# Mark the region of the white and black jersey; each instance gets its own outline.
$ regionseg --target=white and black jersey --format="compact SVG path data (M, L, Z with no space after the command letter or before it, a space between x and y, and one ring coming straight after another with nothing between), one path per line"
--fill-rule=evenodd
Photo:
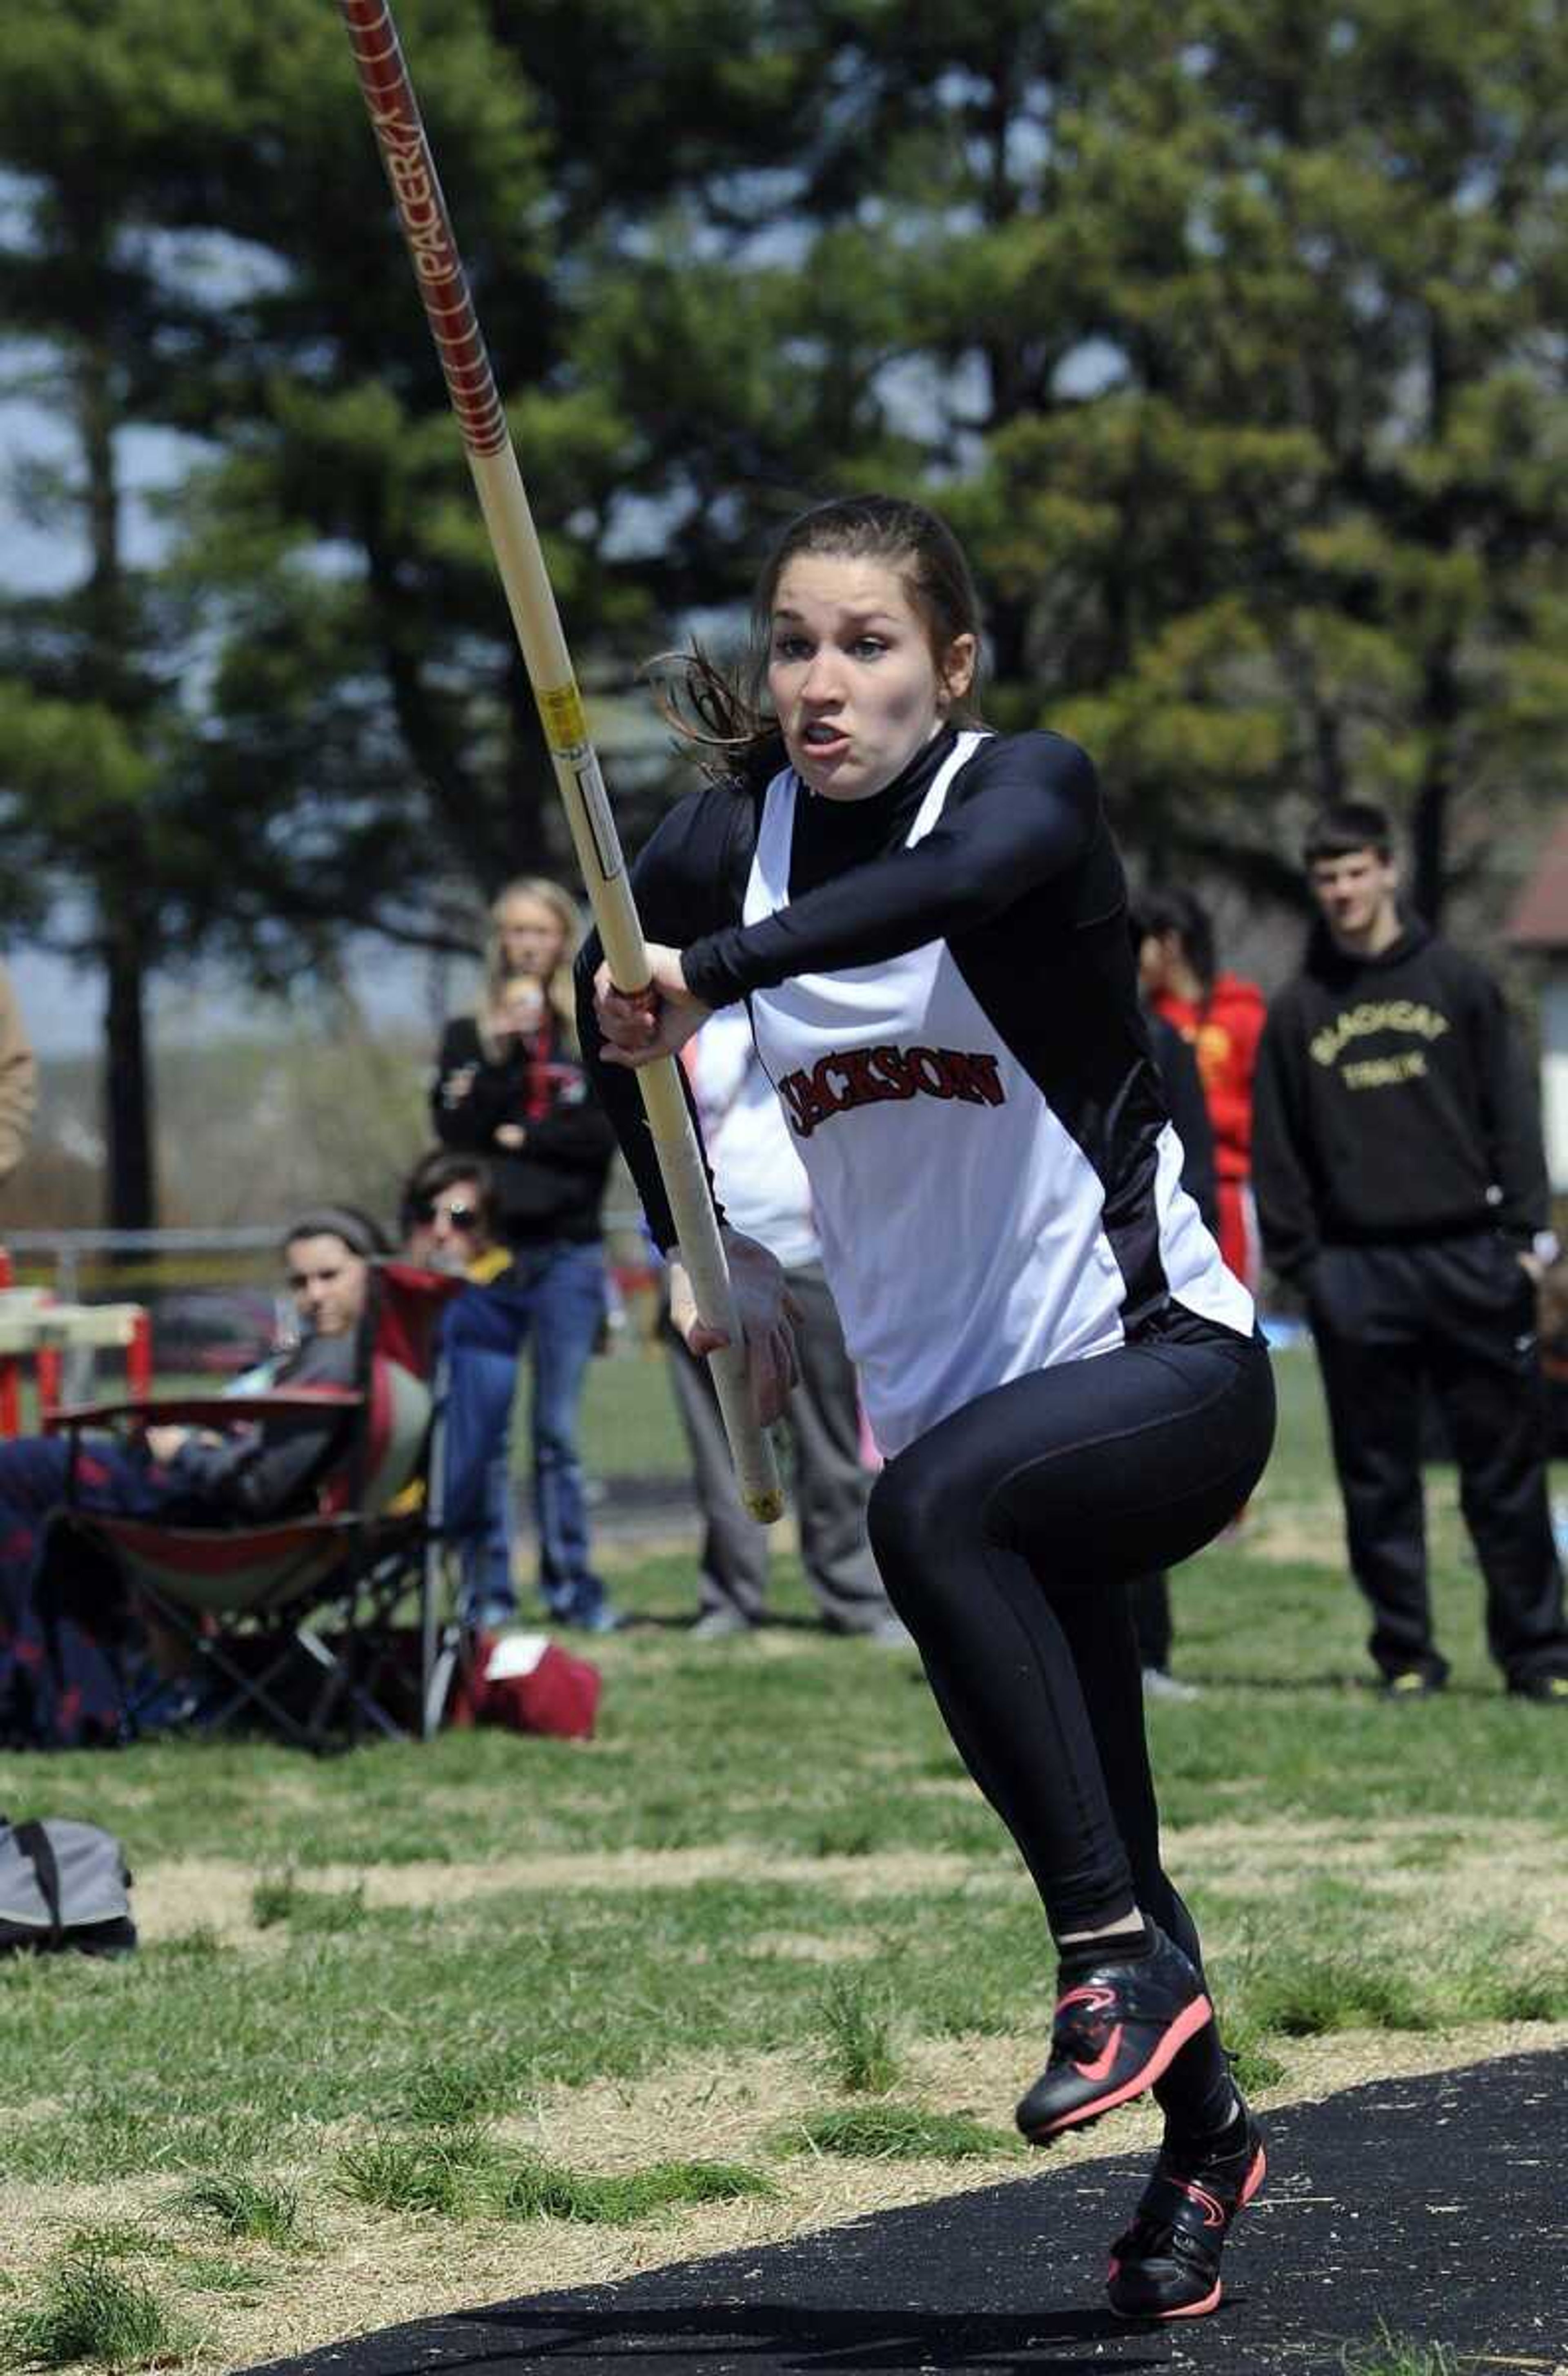
M634 882L647 936L683 947L689 985L709 1005L748 1001L758 1048L810 1177L826 1265L879 1443L890 1454L980 1394L1032 1371L1109 1350L1182 1312L1247 1335L1253 1311L1180 1184L1181 1157L1139 1009L1122 867L1104 823L1092 766L1075 746L1049 732L1003 738L943 731L883 793L851 803L815 799L787 767L758 794L710 787L674 809L643 852ZM634 1081L597 1062L598 1033L585 1013L584 1044L661 1244L674 1235Z

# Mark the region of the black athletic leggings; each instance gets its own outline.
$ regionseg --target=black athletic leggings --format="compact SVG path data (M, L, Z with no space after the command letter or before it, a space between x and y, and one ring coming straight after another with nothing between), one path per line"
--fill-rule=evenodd
M1126 1588L1129 1579L1189 1557L1219 1531L1253 1490L1271 1447L1276 1406L1266 1349L1172 1306L1154 1332L1109 1353L1036 1372L988 1392L917 1439L883 1469L870 1503L871 1537L890 1598L914 1635L943 1716L969 1773L1010 1830L1040 1893L1054 1934L1097 1929L1127 1915L1135 1902L1197 1957L1196 1933L1160 1867L1157 1809L1146 1747L1141 1672Z

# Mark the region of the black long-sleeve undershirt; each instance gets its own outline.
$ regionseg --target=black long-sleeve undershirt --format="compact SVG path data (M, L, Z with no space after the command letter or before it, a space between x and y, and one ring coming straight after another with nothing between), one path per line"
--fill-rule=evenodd
M681 948L687 982L706 1005L719 1006L802 973L878 963L940 938L954 941L992 925L1000 934L1017 919L1069 926L1098 921L1123 905L1122 877L1104 830L1093 766L1077 746L1048 731L986 739L952 780L937 826L910 849L906 838L933 778L955 747L952 730L943 730L886 790L866 800L842 803L803 793L796 802L788 906L751 927L740 921L759 825L762 794L712 785L679 802L656 830L633 870L633 886L647 938ZM601 954L594 936L578 960L579 1018L584 1058L628 1158L657 1240L667 1248L675 1237L636 1085L626 1069L603 1063L590 987ZM1070 882L1061 913L1044 919L1039 902Z
M952 742L945 732L888 790L863 803L837 803L807 796L791 856L790 905L756 924L722 926L686 949L683 966L689 984L705 1004L716 1006L806 972L874 964L976 928L1068 867L1085 852L1099 818L1098 792L1092 766L1077 747L1051 733L988 740L959 772L934 828L912 848L903 846L915 810Z

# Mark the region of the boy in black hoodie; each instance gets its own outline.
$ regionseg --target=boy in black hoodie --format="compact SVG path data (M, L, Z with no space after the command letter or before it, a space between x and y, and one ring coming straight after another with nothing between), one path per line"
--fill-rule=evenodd
M1462 1508L1486 1581L1489 1644L1512 1693L1568 1706L1568 1627L1552 1537L1545 1466L1544 1396L1536 1339L1535 1285L1554 1252L1539 1123L1499 990L1483 969L1398 909L1389 822L1380 808L1354 802L1327 812L1310 831L1304 858L1321 916L1301 972L1271 1006L1255 1076L1253 1177L1265 1249L1276 1271L1303 1289L1319 1353L1354 1574L1374 1613L1370 1647L1390 1694L1415 1697L1442 1687L1448 1670L1433 1642L1427 1584L1420 1448L1421 1376L1431 1379L1459 1464Z

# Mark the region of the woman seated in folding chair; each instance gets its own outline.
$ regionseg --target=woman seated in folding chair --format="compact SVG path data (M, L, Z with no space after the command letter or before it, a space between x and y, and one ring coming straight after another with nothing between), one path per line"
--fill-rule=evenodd
M122 1702L118 1678L91 1636L69 1622L45 1629L37 1591L52 1519L64 1509L195 1526L262 1523L307 1509L352 1420L326 1411L219 1431L153 1424L126 1442L109 1435L87 1436L74 1451L67 1436L28 1437L0 1445L0 1740L64 1747L117 1735ZM387 1249L374 1222L351 1206L325 1206L298 1216L283 1240L287 1281L302 1327L299 1343L269 1366L267 1383L271 1387L356 1384L372 1259Z

